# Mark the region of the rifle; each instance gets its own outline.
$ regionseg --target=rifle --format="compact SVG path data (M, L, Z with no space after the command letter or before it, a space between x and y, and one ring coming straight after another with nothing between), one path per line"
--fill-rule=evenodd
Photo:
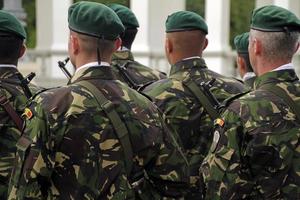
M68 56L66 59L62 61L58 61L58 65L59 67L63 72L68 79L71 79L72 75L70 73L65 67L68 62L70 59Z
M211 102L212 105L214 109L218 111L219 113L220 111L224 106L224 105L219 102L211 92L210 90L216 80L215 78L211 78L213 79L207 82L201 82L200 85L203 89L202 90L207 98L208 98L209 102Z
M24 90L24 92L26 96L28 99L32 97L32 94L28 86L28 85L31 81L36 75L34 72L31 72L31 73L26 76L26 77L21 80L21 85Z

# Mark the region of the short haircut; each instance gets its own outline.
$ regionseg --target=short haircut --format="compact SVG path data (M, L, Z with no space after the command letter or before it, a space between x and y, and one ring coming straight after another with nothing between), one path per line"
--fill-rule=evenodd
M297 32L264 32L251 29L250 34L250 38L254 36L254 37L259 39L262 43L263 48L262 52L265 59L270 61L275 60L292 59L293 56L295 52L299 39L299 33Z
M23 43L24 40L19 37L15 35L0 31L0 63L3 64L17 64L19 59L20 53Z
M198 54L200 51L202 52L204 42L205 42L206 37L206 33L202 32L204 31L196 30L192 30L194 31L189 31L173 32L167 33L167 38L171 40L173 44L174 50L185 54L190 54L190 55L194 54Z
M130 29L126 29L124 33L121 37L122 41L122 46L127 47L125 48L131 49L132 44L135 38L138 31L138 29L137 28L134 28Z

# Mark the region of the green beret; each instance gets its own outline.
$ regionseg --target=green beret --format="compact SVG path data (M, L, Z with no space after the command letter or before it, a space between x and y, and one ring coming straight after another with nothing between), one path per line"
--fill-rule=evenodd
M251 29L253 29L266 32L277 32L292 31L296 31L300 30L300 22L297 16L288 10L281 7L276 6L272 5L268 5L270 6L266 6L259 8L255 9L252 13L251 24Z
M166 28L166 32L178 32L183 31L200 30L204 32L206 34L208 34L208 28L206 23L203 18L199 15L193 12L187 11L178 11L168 16L168 17L165 24Z
M240 54L247 54L248 52L249 36L249 32L247 32L236 36L234 39L234 43L236 47L237 52Z
M13 15L5 11L1 10L0 11L0 31L1 31L13 34L21 38L22 39L26 39L26 33L24 28L18 19Z
M139 27L139 24L137 19L134 13L127 7L117 4L111 4L107 6L110 7L118 16L121 20L126 29L134 29Z
M104 5L99 3L93 2L86 2L82 1L71 5L68 11L68 18L69 28L73 31L91 36L105 39L110 40L116 40L125 29L120 19L111 9Z

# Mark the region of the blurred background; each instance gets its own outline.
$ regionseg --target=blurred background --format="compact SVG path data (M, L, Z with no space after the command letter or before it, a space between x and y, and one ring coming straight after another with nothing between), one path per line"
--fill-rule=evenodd
M135 59L148 66L168 73L169 67L164 55L164 24L168 15L179 10L187 10L195 12L204 17L208 25L209 31L208 36L209 44L203 55L210 69L231 76L236 76L235 63L235 48L233 44L233 39L235 35L248 31L250 22L251 12L254 8L266 5L273 4L284 7L292 11L299 17L300 13L300 0L89 0L105 4L118 3L130 7L136 15L141 25L132 49ZM26 29L28 36L26 43L28 48L26 54L21 60L18 67L21 72L25 75L33 71L38 74L34 81L38 84L45 87L51 87L66 84L67 80L58 67L57 62L67 57L68 27L67 19L68 7L79 0L0 0L0 7L4 10L8 11L16 15L23 23ZM300 69L299 55L293 61L299 75ZM68 64L67 67L73 73L72 64Z

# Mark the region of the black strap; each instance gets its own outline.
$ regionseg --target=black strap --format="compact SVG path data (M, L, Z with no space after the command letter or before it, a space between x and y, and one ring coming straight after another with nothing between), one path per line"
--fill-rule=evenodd
M133 156L132 147L129 136L128 131L125 124L121 119L119 115L113 107L113 105L111 101L106 98L103 94L96 86L89 82L84 80L77 83L77 84L82 86L89 90L96 99L101 108L102 108L110 120L114 128L123 148L125 156L125 162L127 173L129 176L131 171L133 163Z
M204 108L210 117L214 120L221 117L219 113L209 100L208 98L195 82L192 78L189 77L182 81L182 84L190 90L190 91L197 99ZM169 77L172 78L176 80L181 81L176 75L176 74L172 75Z
M13 121L17 127L19 131L20 130L22 133L23 125L23 121L22 119L15 110L10 104L9 101L6 96L4 92L0 89L1 90L0 95L0 104L5 110Z
M281 98L282 98L291 109L294 113L298 119L299 123L300 121L300 111L297 106L294 100L289 96L285 90L280 87L276 85L271 84L267 84L263 86L262 89L264 89Z

